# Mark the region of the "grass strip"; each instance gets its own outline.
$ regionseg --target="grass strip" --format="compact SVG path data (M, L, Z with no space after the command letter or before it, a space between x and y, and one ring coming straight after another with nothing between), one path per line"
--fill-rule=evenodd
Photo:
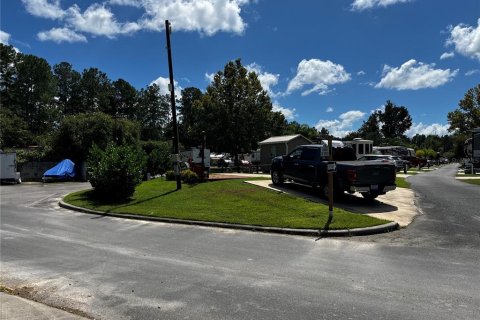
M406 181L406 178L400 177L396 177L396 181L395 182L397 186L397 187L402 188L409 188L410 190L410 183Z
M465 182L470 184L479 185L480 185L480 178L478 179L457 179L460 181Z
M181 190L176 190L176 182L156 179L143 183L139 186L131 199L122 203L111 203L92 199L90 190L73 193L65 197L64 201L73 205L105 212L123 213L170 218L239 224L287 228L312 229L320 229L327 223L329 206L245 183L240 180L227 180L203 183L191 186L184 184ZM335 207L333 220L329 229L348 229L375 226L390 222L385 220L378 219L365 215L350 212Z

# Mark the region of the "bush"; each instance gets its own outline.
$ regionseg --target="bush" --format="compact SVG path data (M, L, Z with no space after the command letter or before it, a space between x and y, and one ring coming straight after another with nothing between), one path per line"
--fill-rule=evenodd
M181 180L185 183L189 184L193 184L198 183L199 177L198 179L198 175L194 172L188 169L181 171ZM166 172L166 180L169 181L175 181L176 179L174 171L170 170Z
M165 176L166 176L166 180L169 181L174 181L175 179L175 174L173 170L168 170L170 171L166 171Z
M91 150L87 161L88 169L89 179L94 189L93 193L97 198L112 200L118 200L127 199L133 195L136 186L141 183L143 174L142 169L144 168L145 160L144 154L137 147L123 145L117 146L113 144L109 144L105 151L94 145Z
M158 141L144 141L146 142L141 142L141 146L147 157L146 171L154 175L159 174L163 174L166 172L167 168L171 167L171 147L168 142Z
M181 174L182 181L188 184L194 184L198 183L199 177L198 179L198 175L194 172L188 169L182 171Z

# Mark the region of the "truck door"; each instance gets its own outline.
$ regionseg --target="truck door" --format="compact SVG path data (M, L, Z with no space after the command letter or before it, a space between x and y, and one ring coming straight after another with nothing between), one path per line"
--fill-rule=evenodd
M288 178L296 179L298 175L298 171L299 163L301 156L303 148L299 148L295 149L284 158L283 164L284 176Z
M320 155L320 148L311 148L305 147L302 151L297 171L297 175L300 180L305 183L309 184L316 180L316 168L319 161Z

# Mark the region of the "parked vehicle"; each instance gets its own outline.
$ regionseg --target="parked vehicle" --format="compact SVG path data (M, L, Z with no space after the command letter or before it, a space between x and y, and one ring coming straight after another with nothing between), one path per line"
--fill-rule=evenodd
M469 159L471 164L465 172L472 173L480 172L480 128L476 128L472 130L472 138L467 139L464 144L464 150L465 154Z
M352 147L356 154L357 158L359 158L365 155L367 155L372 154L373 150L373 140L367 140L359 138L355 138L351 141L346 141L345 144L347 146Z
M45 182L62 181L67 181L73 179L75 176L75 163L68 159L64 159L58 163L53 167L45 171L41 180Z
M0 163L1 167L0 174L0 182L5 183L3 182L16 183L21 183L21 179L20 174L17 170L16 152L4 152L0 150Z
M397 156L383 155L366 155L359 158L358 161L374 161L389 162L394 164L396 168L397 172L403 171L407 168L405 166L406 164L404 160Z
M390 162L372 161L355 161L355 154L352 148L345 147L343 148L333 148L333 158L336 162L336 171L333 176L334 192L334 197L338 199L345 191L349 193L359 192L367 199L373 199L380 195L392 190L396 189L395 180L396 176L396 172L394 164ZM328 194L328 176L327 171L328 147L324 144L317 145L303 145L298 147L287 155L277 157L272 160L271 171L271 176L272 182L276 185L281 185L286 179L297 183L314 187L319 187L322 195L326 197Z
M427 165L427 159L421 158L414 156L409 156L405 157L402 157L403 160L408 162L409 167L423 167Z

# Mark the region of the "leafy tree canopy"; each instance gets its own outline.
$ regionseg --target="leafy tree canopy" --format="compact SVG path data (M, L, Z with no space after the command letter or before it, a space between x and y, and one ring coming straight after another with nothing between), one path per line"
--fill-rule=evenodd
M448 130L451 132L455 132L458 134L462 134L466 135L471 134L472 129L480 127L480 84L478 84L474 87L469 89L465 94L464 98L459 101L458 108L453 111L448 113L447 117L450 126Z
M54 137L52 147L53 158L62 159L69 158L76 162L80 162L86 159L90 149L94 144L100 148L105 149L110 142L114 142L117 144L137 144L139 137L139 129L137 124L128 120L123 119L115 120L110 116L103 113L93 113L89 114L83 114L73 115L65 117Z
M201 138L203 130L207 137L207 145L212 146L215 151L228 152L235 156L241 153L256 149L259 142L272 135L284 121L279 121L283 116L272 111L272 103L269 96L263 89L255 72L248 72L239 59L226 64L223 71L217 72L212 83L208 86L205 94L194 105L195 112L199 115L197 130L194 135Z
M381 131L386 139L393 138L402 137L406 131L410 128L412 124L412 120L407 108L403 106L397 106L389 100L387 100L384 111L379 111L379 119L382 123Z

